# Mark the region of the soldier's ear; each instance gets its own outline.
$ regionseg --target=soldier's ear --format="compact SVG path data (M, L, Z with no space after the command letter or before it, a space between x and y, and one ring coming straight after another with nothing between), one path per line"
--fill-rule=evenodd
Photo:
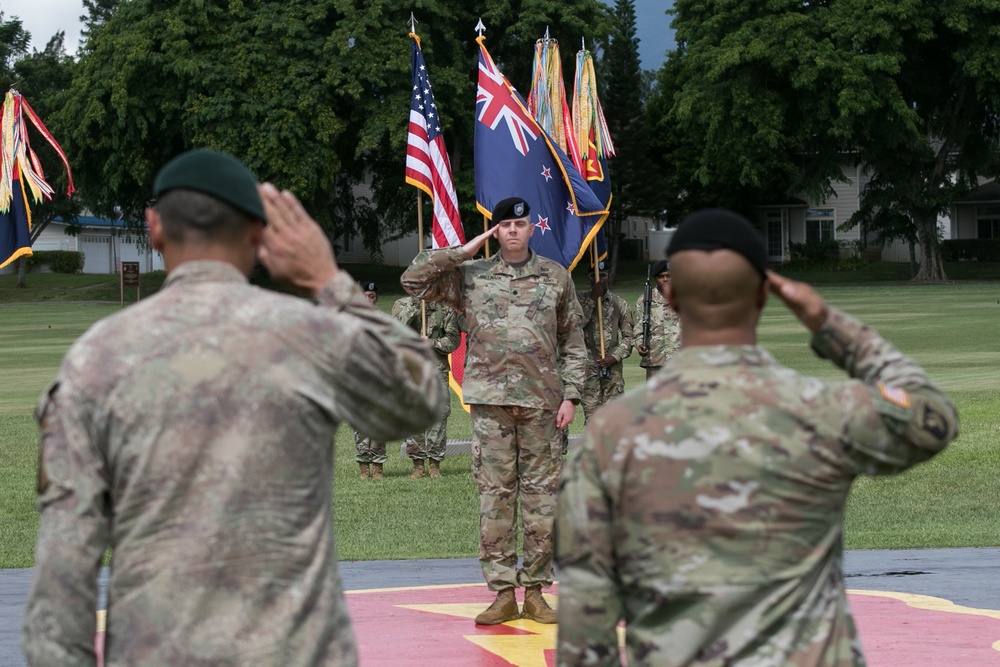
M155 208L151 207L146 209L146 221L150 244L153 249L162 252L163 248L163 236L162 224L159 213Z
M757 297L757 301L756 305L758 310L761 311L764 309L770 291L768 278L765 277L761 282Z
M680 309L677 301L672 282L669 282L664 285L658 285L657 287L674 312L679 315L680 313Z

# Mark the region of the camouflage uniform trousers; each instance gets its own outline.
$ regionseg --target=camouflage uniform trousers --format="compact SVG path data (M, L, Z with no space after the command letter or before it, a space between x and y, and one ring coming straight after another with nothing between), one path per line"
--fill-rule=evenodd
M356 451L356 462L361 463L385 463L387 459L387 446L385 442L380 442L361 435L358 431L352 429Z
M447 440L447 424L451 410L450 399L441 420L422 434L405 439L405 446L406 456L412 459L429 459L440 462L445 456ZM441 373L441 378L445 386L448 387L449 370L445 367Z
M553 580L553 523L556 506L556 497L562 465L562 434L555 426L556 411L522 407L473 404L471 410L473 435L472 452L472 472L480 493L480 565L490 589L496 591L514 587L549 586ZM517 519L518 499L520 503L523 543L523 565L517 570Z
M624 393L625 386L623 374L623 362L618 362L608 368L609 378L600 378L600 369L596 362L588 361L583 392L581 402L585 417L585 423L589 421L592 414L603 404Z

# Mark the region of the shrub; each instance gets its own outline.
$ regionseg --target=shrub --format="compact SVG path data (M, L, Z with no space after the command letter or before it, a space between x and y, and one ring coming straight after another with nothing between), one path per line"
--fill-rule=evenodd
M32 270L37 267L47 266L55 273L72 274L81 272L84 266L84 256L82 252L77 251L56 250L52 251L36 251L28 258L28 269Z
M942 241L942 257L944 261L972 261L993 262L1000 261L1000 239L957 239Z
M814 241L803 243L789 243L789 250L792 262L801 261L808 263L814 263L830 261L834 261L839 258L840 246L838 240L827 240L823 241Z

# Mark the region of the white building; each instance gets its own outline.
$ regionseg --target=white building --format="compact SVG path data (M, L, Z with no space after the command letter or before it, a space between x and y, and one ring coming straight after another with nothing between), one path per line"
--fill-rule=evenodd
M32 251L45 251L56 250L79 251L85 255L83 273L96 274L117 274L122 261L140 262L141 273L164 269L162 255L150 248L143 238L127 235L122 221L86 216L78 216L80 231L78 236L68 234L69 225L58 218L47 225L32 246ZM17 273L17 261L0 270L4 273Z

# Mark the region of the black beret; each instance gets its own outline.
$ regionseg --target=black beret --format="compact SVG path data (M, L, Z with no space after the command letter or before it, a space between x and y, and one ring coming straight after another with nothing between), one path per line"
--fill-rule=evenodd
M378 290L376 283L373 281L362 281L359 283L363 291L367 292L369 291L373 292L377 292Z
M655 277L662 273L669 272L670 266L668 260L659 260L652 265L651 271L651 275Z
M528 216L530 212L530 208L527 202L521 198L517 197L510 197L500 201L493 209L491 216L491 222L495 224L507 219L516 219Z
M154 181L153 194L157 198L169 191L177 189L193 190L207 194L231 205L255 219L266 221L263 205L257 189L257 180L254 175L245 165L230 154L211 150L194 149L186 152L174 158L161 168Z
M681 224L670 240L667 249L667 257L684 250L701 250L708 251L720 249L729 249L743 256L764 277L767 267L767 251L763 237L744 216L726 209L705 209L689 215Z

